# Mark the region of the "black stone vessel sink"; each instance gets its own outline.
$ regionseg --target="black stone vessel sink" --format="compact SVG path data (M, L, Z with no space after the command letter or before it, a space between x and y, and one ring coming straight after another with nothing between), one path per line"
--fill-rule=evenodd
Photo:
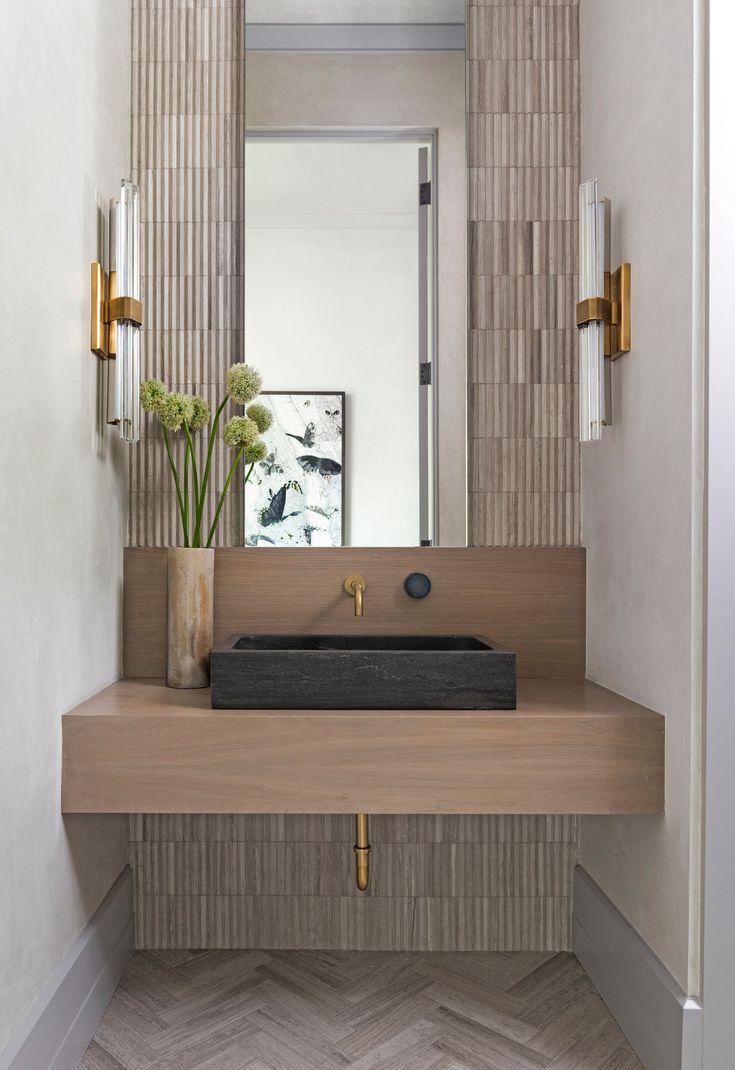
M411 636L304 635L251 636L233 635L211 652L211 704L214 709L516 709L516 655L487 639L461 636Z

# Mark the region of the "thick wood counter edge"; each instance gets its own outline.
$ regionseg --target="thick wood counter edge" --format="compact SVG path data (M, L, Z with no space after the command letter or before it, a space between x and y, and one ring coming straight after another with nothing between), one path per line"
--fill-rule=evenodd
M110 686L63 717L62 810L67 813L435 813L539 813L660 814L664 806L664 717L587 681L563 680L520 680L517 711L327 710L211 711L208 690L176 691L159 682L124 680Z

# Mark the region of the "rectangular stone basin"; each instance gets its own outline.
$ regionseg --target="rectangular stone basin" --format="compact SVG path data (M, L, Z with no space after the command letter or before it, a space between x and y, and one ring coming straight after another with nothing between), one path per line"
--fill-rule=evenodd
M211 652L211 704L214 709L516 709L516 655L489 639L467 636L357 635L233 635Z

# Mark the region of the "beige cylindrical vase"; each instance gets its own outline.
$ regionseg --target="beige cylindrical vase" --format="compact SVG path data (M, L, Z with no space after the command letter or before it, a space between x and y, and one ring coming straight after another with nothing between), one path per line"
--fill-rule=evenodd
M167 686L178 688L201 688L209 685L209 666L213 635L214 549L168 548Z

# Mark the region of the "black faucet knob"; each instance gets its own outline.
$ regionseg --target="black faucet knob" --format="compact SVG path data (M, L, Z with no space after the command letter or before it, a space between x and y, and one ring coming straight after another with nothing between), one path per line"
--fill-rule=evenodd
M428 576L419 572L408 575L404 582L404 589L409 596L416 599L421 599L426 597L430 592L432 584Z

